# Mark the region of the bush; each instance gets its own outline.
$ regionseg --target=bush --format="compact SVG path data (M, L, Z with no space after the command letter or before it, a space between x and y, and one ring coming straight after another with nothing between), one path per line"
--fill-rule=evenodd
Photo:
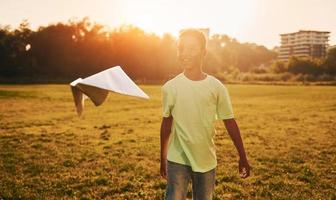
M325 74L323 74L319 76L318 75L318 80L321 81L335 81L336 80L336 76L331 75L327 74L323 73Z
M327 58L324 64L323 63L323 68L324 68L327 74L336 75L336 48L331 49L328 53Z
M321 60L317 59L307 58L303 58L291 57L288 64L288 71L294 74L311 74L316 75L321 74L323 73L322 62Z
M275 73L283 73L288 71L288 67L286 63L282 61L277 61L273 63L271 67L271 71Z
M253 73L260 74L264 74L270 71L269 70L268 68L263 66L259 66L259 67L254 68L250 71Z
M289 73L290 72L287 72L279 74L280 76L280 80L283 81L289 81L293 80L294 77L293 74Z

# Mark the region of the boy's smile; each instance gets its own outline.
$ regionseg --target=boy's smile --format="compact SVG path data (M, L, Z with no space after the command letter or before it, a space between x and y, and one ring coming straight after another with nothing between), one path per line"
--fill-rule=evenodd
M180 65L183 69L192 69L197 67L197 68L201 67L205 54L205 50L201 48L201 46L199 42L196 38L188 36L183 36L185 37L180 38L178 45L178 52L177 52Z

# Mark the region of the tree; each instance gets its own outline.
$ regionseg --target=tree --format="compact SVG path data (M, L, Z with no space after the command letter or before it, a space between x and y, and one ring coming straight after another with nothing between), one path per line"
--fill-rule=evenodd
M336 75L336 48L331 49L329 52L328 52L326 60L323 67L324 67L325 71L329 74L334 75Z
M322 61L318 59L307 58L303 58L291 57L288 64L288 71L294 74L300 74L298 73L305 74L309 74L316 75L321 74L323 73L323 69L321 68L322 64Z
M285 62L281 61L277 61L273 63L271 67L273 72L278 73L283 73L288 71L288 68Z
M130 77L136 80L164 80L180 72L176 54L176 38L168 34L161 37L146 32L138 27L130 25L125 25L110 31L106 27L91 21L86 17L80 20L73 19L65 23L58 23L38 28L37 32L30 29L28 21L23 21L18 29L12 30L8 28L0 28L0 77L8 77L14 80L24 77L33 81L40 79L52 81L59 80L70 81L78 77L84 77L116 65L120 65ZM274 59L274 53L266 48L255 44L241 43L226 35L216 34L209 39L207 55L204 68L208 72L216 74L235 68L234 72L247 71L256 66L264 65Z

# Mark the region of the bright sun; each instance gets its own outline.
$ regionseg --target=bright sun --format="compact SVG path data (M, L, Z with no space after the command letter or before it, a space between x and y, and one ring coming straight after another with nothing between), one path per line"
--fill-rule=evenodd
M125 0L120 2L119 18L123 20L120 23L135 25L149 32L153 32L160 35L168 32L174 35L176 35L181 28L191 27L210 28L210 33L217 32L224 33L234 37L240 36L251 18L253 5L251 0L238 0L234 1L230 0L212 1L193 1L163 0L161 1L153 0L135 1Z

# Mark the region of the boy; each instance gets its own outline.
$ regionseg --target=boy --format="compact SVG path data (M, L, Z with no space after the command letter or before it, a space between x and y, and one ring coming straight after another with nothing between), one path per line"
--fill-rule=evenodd
M163 102L163 115L160 134L161 140L161 160L160 173L163 178L167 179L166 199L171 200L175 200L186 199L188 182L192 180L193 200L210 200L213 196L215 181L215 168L217 164L215 148L213 138L215 131L213 125L214 119L222 119L228 132L236 147L240 157L239 162L239 172L242 178L247 178L250 174L250 167L247 160L239 129L235 121L231 104L228 92L225 86L213 76L207 74L202 71L202 66L206 53L206 39L203 33L195 29L186 29L180 33L178 44L178 59L183 72L167 82L162 86ZM169 141L170 134L172 137Z

